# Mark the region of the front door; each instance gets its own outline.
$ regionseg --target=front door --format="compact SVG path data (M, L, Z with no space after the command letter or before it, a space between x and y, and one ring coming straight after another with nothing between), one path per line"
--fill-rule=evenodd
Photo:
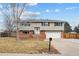
M34 33L37 35L41 34L40 33L40 27L34 27Z

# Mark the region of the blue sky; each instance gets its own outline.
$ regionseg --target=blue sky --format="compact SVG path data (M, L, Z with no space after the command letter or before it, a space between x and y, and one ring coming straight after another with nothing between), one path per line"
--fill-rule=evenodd
M72 27L72 28L77 25L79 24L79 3L38 3L34 5L32 5L25 7L25 11L35 13L35 12L39 15L35 18L49 19L54 20L63 20L69 22L69 23ZM2 25L1 26L2 22L2 18L3 19L1 15L0 16L0 23L1 21L0 25L0 28L2 28L4 27L1 27Z
M43 18L50 19L54 20L52 19L57 20L61 20L68 21L72 27L77 26L75 25L79 24L79 4L77 3L64 3L66 4L62 3L57 4L59 3L43 3L39 4L35 5L37 6L29 7L28 10L35 12L36 11L40 13L39 17L37 18Z

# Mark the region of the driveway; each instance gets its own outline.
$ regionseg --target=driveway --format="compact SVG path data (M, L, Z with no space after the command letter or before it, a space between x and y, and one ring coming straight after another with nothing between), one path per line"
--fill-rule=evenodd
M55 39L52 41L52 45L60 52L60 55L65 56L79 56L79 40L77 39L64 39L58 40L60 39Z

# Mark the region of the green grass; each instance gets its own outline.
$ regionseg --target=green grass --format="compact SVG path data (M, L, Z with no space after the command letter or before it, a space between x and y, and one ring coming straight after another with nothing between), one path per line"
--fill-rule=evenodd
M0 53L24 53L31 54L35 54L44 53L42 52L47 53L48 53L48 43L49 42L45 41L31 40L23 40L18 42L17 40L16 42L16 38L4 37L6 38L2 37L4 38L0 38ZM58 53L58 51L56 49L52 48L53 51L51 52L55 52Z

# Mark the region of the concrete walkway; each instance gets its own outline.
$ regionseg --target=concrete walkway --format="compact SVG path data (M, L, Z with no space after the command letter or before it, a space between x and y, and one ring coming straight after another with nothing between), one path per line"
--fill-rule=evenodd
M64 39L60 40L57 39L52 41L52 45L60 52L60 55L65 56L79 56L79 44L78 41L77 44L75 40L71 41L73 40L64 40L66 39L62 40ZM74 43L74 41L75 41L75 42Z

